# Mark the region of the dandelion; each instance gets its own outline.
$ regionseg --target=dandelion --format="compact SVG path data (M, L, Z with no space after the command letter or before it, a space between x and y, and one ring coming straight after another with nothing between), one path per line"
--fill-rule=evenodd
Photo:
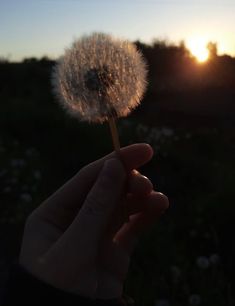
M66 50L64 55L59 61L54 70L52 78L54 91L59 99L62 106L72 115L83 121L102 123L108 120L116 152L119 153L120 148L117 131L115 123L116 118L127 116L140 102L146 88L146 77L147 73L146 69L146 65L141 54L137 49L135 45L127 41L114 38L110 35L99 33L95 33L89 36L85 36L75 41L71 47Z
M127 41L114 38L109 35L101 33L95 33L89 36L85 36L73 43L72 47L66 50L64 55L59 61L53 73L53 80L54 90L58 97L62 105L69 113L82 120L101 123L109 119L110 116L119 117L125 117L139 104L146 87L146 65L140 53L133 44Z
M207 257L203 256L201 256L197 258L196 263L197 261L197 266L202 269L207 269L209 267L210 263Z
M196 306L201 304L201 297L197 294L192 294L189 298L189 304L193 306Z

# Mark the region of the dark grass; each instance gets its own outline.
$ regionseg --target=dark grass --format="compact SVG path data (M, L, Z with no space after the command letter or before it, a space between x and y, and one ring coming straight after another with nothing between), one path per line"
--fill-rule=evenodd
M140 170L151 178L156 189L168 195L170 202L170 208L158 222L142 235L133 256L125 289L136 301L137 306L197 305L192 296L200 297L200 306L216 306L233 305L230 286L234 281L232 275L234 270L233 257L235 250L233 234L235 184L235 130L231 108L219 104L218 95L214 95L218 111L209 109L213 106L212 100L208 105L204 99L204 104L207 108L206 115L202 108L193 107L184 112L184 107L173 109L164 109L159 101L165 98L148 93L144 105L128 118L120 120L118 124L122 146L137 142L148 142L154 147L155 155L151 162ZM85 124L69 117L58 107L50 93L49 73L52 63L37 63L5 66L0 72L7 77L8 83L1 87L0 96L0 192L1 196L0 217L0 257L1 285L4 281L9 267L18 257L25 219L31 211L86 164L112 151L112 143L107 125L98 126ZM170 100L185 101L173 92L166 95L169 106Z

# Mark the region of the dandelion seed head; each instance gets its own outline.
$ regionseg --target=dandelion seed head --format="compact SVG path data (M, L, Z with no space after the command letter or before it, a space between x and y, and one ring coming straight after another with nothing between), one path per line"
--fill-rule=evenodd
M54 69L52 77L53 89L61 104L70 114L84 121L104 123L110 116L119 117L126 117L135 107L139 105L145 91L147 83L146 78L147 74L146 65L141 53L137 49L135 45L127 41L114 38L109 35L101 33L95 33L88 36L84 36L73 43L71 47L66 50L64 56L61 57Z

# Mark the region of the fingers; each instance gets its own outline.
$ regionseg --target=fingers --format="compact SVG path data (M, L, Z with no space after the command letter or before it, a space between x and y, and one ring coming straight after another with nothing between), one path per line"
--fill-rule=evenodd
M55 245L50 253L51 253L60 257L62 253L63 261L75 262L90 258L89 256L95 256L98 249L98 244L102 237L108 223L110 217L115 208L118 204L123 194L126 177L126 172L120 160L116 159L108 159L105 163L94 185L89 193L81 210L71 225Z
M118 206L116 210L115 210L107 228L106 235L105 233L106 238L113 239L113 238L127 220L126 219L127 215L128 217L134 214L139 213L145 209L151 199L147 196L143 197L137 197L130 194L129 194L121 205Z
M156 222L162 214L169 206L168 198L161 193L157 192L152 192L149 196L145 208L143 211L131 216L129 222L124 224L115 236L114 240L118 245L124 249L130 254L135 244L136 239L141 232L146 229L151 225Z
M151 182L147 177L140 174L137 170L133 170L130 175L128 179L128 192L137 197L140 196L142 197L147 195L150 194L153 189L153 186Z
M128 177L128 184L127 189L122 202L116 209L114 212L107 229L107 236L112 237L123 224L126 221L127 217L135 213L139 212L143 210L145 206L145 202L149 200L146 197L153 191L153 186L150 180L146 177L140 174L137 170L133 170Z
M92 163L85 167L76 175L58 190L39 207L37 213L41 215L49 221L47 222L53 222L55 226L57 226L63 230L71 223L75 215L82 205L88 193L95 181L105 161L116 156L114 152ZM149 161L152 158L153 152L152 148L147 144L134 144L129 146L128 146L121 149L121 159L124 166L127 171L130 171L143 165Z

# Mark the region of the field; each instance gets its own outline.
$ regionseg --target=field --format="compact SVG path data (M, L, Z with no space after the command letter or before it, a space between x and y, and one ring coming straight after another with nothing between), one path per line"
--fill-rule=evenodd
M119 121L118 126L122 145L138 142L147 142L153 146L155 153L153 160L140 171L152 179L156 189L168 195L170 202L170 208L158 223L140 238L135 252L133 256L125 290L135 301L137 306L183 306L190 305L215 306L234 305L232 293L235 246L233 239L234 228L235 166L235 135L234 114L224 107L213 112L213 104L211 99L206 116L200 110L183 113L181 109L161 109L159 102L163 97L149 94L141 107L129 117ZM58 107L51 94L50 85L50 74L52 62L44 60L20 64L0 64L0 79L2 83L0 87L0 192L1 196L0 217L0 271L1 275L0 286L4 283L9 267L18 257L25 219L31 211L82 167L112 150L112 144L107 126L87 125L69 117ZM166 101L180 99L177 95L168 93ZM224 103L231 106L231 94ZM219 105L215 95L215 105Z

